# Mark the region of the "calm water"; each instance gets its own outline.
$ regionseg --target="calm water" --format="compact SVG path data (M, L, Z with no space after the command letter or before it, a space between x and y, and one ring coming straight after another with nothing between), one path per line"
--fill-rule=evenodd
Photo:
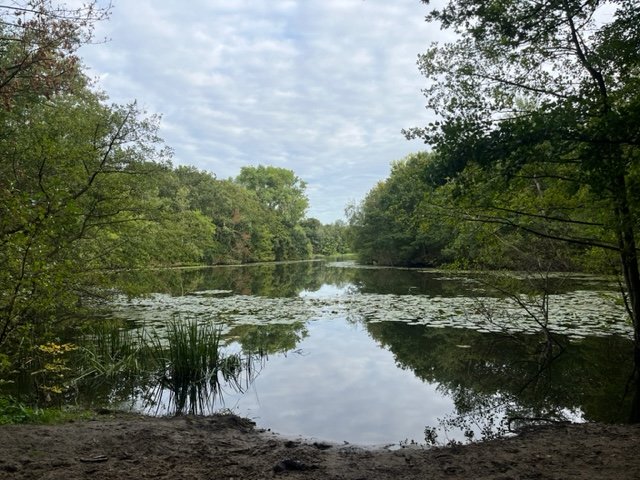
M123 279L152 294L137 300L120 299L113 306L113 314L131 326L161 333L169 319L196 319L221 325L229 351L260 354L249 385L242 394L229 387L199 412L205 414L224 408L252 419L260 426L287 435L371 445L425 442L425 429L433 431L440 441L487 437L505 428L507 417L549 417L579 421L625 421L631 404L624 387L632 371L630 329L611 282L588 277L570 278L560 275L544 281L551 290L548 326L555 340L548 346L539 323L545 320L535 298L521 295L518 301L498 294L491 286L496 280L441 272L359 267L349 262L309 262L288 264L164 271ZM139 385L102 391L111 403L152 414L174 414L175 406L170 391L141 381ZM511 280L510 288L526 292L537 279L522 276Z

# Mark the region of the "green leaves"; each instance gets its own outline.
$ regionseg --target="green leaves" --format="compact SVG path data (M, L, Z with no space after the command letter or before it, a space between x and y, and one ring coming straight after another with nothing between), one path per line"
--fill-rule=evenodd
M430 181L438 182L433 177L438 169L436 156L425 153L418 153L393 164L390 177L386 181L378 183L368 194L359 207L350 214L350 222L354 231L354 246L362 262L389 265L430 265L441 260L441 238L440 224L431 228L426 228L424 211L421 207L424 197L432 191L433 187Z
M235 182L255 194L263 209L264 213L269 220L269 230L273 236L273 252L275 260L282 260L308 258L312 251L312 247L300 223L303 219L308 206L308 200L304 191L307 184L297 177L293 171L276 167L261 165L257 167L243 167Z
M79 86L75 91L46 96L37 96L13 104L11 110L0 110L0 121L4 135L0 135L0 214L0 346L21 325L34 324L45 330L57 319L74 309L80 297L99 293L103 288L104 270L132 267L147 249L138 241L138 250L131 249L136 225L141 232L159 208L151 193L150 176L162 170L157 162L166 160L166 153L156 136L157 125L134 106L107 106L102 96Z
M587 251L593 259L593 249L636 251L634 237L638 230L637 169L631 166L638 160L640 99L637 77L640 66L638 21L640 13L629 2L517 1L453 0L426 18L458 33L455 42L432 45L419 59L418 65L428 82L424 91L428 106L441 118L423 128L412 128L404 133L410 138L421 138L435 150L429 161L420 166L421 180L412 184L424 198L403 203L403 192L392 186L406 182L398 169L369 193L353 220L358 227L357 246L367 259L374 260L376 250L398 254L422 237L439 248L438 261L455 259L457 263L525 269L536 254L556 268L585 268L580 259ZM616 3L618 8L609 16L602 16L600 10L606 3ZM622 263L638 263L634 253ZM627 246L618 248L619 238L626 238ZM417 259L415 252L407 258Z
M297 177L293 171L276 167L260 165L256 167L251 166L242 168L240 173L236 179L236 182L251 191L255 192L261 203L269 210L273 212L288 225L292 226L301 221L308 207L308 200L304 191L307 184Z

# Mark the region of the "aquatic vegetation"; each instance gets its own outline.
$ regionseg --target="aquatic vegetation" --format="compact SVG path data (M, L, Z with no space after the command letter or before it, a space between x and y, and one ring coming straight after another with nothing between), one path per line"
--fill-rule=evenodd
M305 296L290 298L268 298L249 295L229 295L221 297L193 294L181 297L158 294L130 301L122 298L114 304L116 314L142 325L165 325L177 313L195 316L204 315L217 321L224 334L236 325L290 324L323 318L357 318L366 322L397 321L440 328L448 327L473 329L483 332L538 333L541 327L514 299L491 296L476 296L406 295L359 293L345 287L327 296ZM621 335L631 338L632 332L624 307L607 291L577 290L572 292L548 295L548 330L576 339L592 336ZM486 314L486 308L492 311L490 319Z
M106 399L108 403L131 402L142 402L141 409L151 411L168 397L171 407L163 406L164 413L209 413L215 411L215 404L223 404L223 394L226 388L236 392L244 391L257 373L259 363L254 356L226 352L219 327L209 322L199 322L195 319L177 315L160 329L137 329L125 328L119 323L103 322L94 324L80 340L73 364L76 375L71 382L77 394L84 397Z
M252 356L244 356L238 353L224 353L220 327L210 323L199 323L196 319L184 320L177 316L168 323L164 337L159 336L157 332L151 337L150 352L155 361L159 381L150 396L151 404L157 404L167 390L176 414L187 413L194 414L211 411L216 402L223 403L223 390L225 386L239 392L249 385L255 373Z
M134 330L122 328L118 325L113 325L108 322L95 322L85 336L80 349L82 357L79 363L80 367L80 373L76 381L91 377L98 379L114 378L124 374L134 374L142 370L141 359L143 359L142 351L145 347L143 330Z
M252 267L242 267L243 283L211 275L212 282L180 282L191 287L183 294L166 291L135 299L120 297L112 304L114 315L77 337L65 339L79 346L67 355L84 364L74 388L63 394L66 401L134 410L154 415L210 414L227 408L260 421L262 426L283 432L369 443L426 438L423 430L426 424L441 441L487 438L504 433L513 418L543 418L559 413L575 420L623 421L629 401L620 395L628 375L625 364L631 331L624 308L608 279L580 278L574 285L561 277L541 300L533 288L514 295L501 294L476 278L444 272L369 268L354 274L346 268L315 269L316 278L305 282L296 295L273 296L260 285L250 288ZM551 358L541 356L544 346L541 324L562 342ZM315 414L329 403L338 421L330 426ZM587 376L584 364L600 364L600 377ZM584 385L594 385L587 395Z

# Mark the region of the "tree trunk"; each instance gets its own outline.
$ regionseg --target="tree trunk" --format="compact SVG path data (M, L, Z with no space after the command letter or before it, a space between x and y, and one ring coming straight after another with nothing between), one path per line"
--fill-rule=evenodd
M616 214L618 235L620 247L620 255L627 292L627 306L633 322L634 340L633 354L634 366L634 373L633 377L634 387L633 405L629 421L636 423L640 422L640 274L633 223L627 196L626 180L623 174L616 177Z

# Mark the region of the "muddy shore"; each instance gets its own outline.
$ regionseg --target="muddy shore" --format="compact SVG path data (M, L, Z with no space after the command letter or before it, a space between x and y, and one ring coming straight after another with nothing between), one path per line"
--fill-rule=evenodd
M111 413L88 420L80 420L59 425L13 425L0 427L0 478L17 479L124 479L165 478L188 479L260 479L273 478L310 479L508 479L640 479L640 425L564 424L530 429L515 437L455 447L425 448L408 447L395 450L368 449L346 444L337 445L284 438L256 428L251 421L234 416L156 418Z

